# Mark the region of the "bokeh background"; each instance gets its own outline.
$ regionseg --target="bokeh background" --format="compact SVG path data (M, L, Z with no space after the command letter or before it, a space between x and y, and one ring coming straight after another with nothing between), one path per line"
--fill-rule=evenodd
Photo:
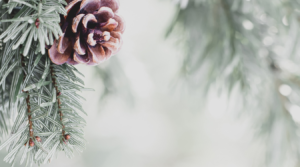
M211 91L206 99L196 90L190 90L186 86L178 85L177 78L183 59L183 52L178 45L178 41L174 36L166 39L165 34L176 13L176 7L172 1L164 0L122 0L120 14L126 19L127 27L124 36L124 44L120 53L98 67L77 66L85 75L86 87L94 88L95 92L83 92L86 99L83 103L84 108L88 113L87 119L86 136L87 148L82 154L78 154L72 159L68 159L62 153L46 167L157 167L244 167L257 166L264 155L264 145L255 139L255 135L249 119L236 113L233 106L227 100L227 95L219 96L217 92ZM6 167L11 166L0 161L0 167ZM5 156L5 151L0 151L0 160Z

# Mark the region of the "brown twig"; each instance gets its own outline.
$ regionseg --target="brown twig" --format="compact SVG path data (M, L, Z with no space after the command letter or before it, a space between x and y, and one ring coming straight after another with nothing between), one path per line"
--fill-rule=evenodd
M61 123L62 123L63 115L61 111L61 102L59 97L61 93L60 92L58 89L55 76L54 71L52 66L51 65L50 69L52 80L52 82L55 88L56 92L56 100L58 105L58 109L60 117ZM64 138L65 136L65 126L62 124L62 134Z
M28 94L26 99L27 109L28 118L29 124L29 132L30 138L33 138L33 133L32 124L31 117L32 119L31 113L30 100L30 96L28 91L25 91L23 90L24 93ZM21 56L21 63L23 68L27 67L25 65L25 63L24 57L22 54ZM26 77L26 73L24 71L24 76L23 81L24 81Z

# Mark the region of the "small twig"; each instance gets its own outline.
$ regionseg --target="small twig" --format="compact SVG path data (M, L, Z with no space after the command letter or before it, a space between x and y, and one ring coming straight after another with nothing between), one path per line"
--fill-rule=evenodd
M27 109L28 118L29 124L29 132L30 138L33 138L33 131L31 117L32 119L31 113L30 100L30 96L28 91L25 91L23 90L24 93L28 94L26 99ZM22 54L21 56L21 63L23 68L27 67L25 65L25 63L24 57ZM26 77L26 73L24 71L24 76L23 81L24 81Z
M54 71L52 65L53 65L51 62L50 71L52 79L52 82L55 88L56 92L56 100L58 105L58 109L60 117L60 118L62 125L62 134L64 138L65 136L65 127L62 122L63 116L61 109L61 102L59 97L61 93L60 92L58 89L55 76Z

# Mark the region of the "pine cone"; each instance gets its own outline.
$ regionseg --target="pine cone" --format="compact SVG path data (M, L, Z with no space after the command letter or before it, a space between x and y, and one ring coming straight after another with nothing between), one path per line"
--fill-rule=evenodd
M68 4L65 8L67 11L67 15L61 18L61 26L63 34L58 40L54 41L52 47L48 50L49 56L53 63L58 65L66 63L74 65L79 63L83 64L94 65L98 64L118 52L122 44L122 36L125 26L122 18L117 13L119 6L119 0L67 0Z

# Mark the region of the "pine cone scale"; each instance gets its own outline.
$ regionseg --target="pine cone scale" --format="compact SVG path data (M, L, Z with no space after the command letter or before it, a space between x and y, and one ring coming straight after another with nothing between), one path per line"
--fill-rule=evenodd
M57 51L62 54L66 51L69 46L70 48L72 44L71 43L69 39L70 38L66 38L65 39L64 34L59 38L57 47Z
M76 16L73 20L72 29L73 33L77 33L77 30L80 23L82 19L85 15L84 14L80 14Z
M94 15L92 14L89 14L85 15L82 21L83 27L86 29L88 29L88 23L92 22L97 23L98 21Z
M76 62L84 64L89 63L90 59L89 59L88 55L80 55L75 52L73 56L74 56L74 61L76 61Z
M71 53L72 53L72 47L68 47L64 53L59 53L56 48L57 47L55 47L57 43L56 42L55 40L52 46L48 51L49 57L53 63L57 64L58 65L64 64L69 58Z
M94 62L100 62L106 60L106 56L111 52L109 50L105 51L105 50L101 45L97 44L96 46L92 47L93 46L88 46L88 55L90 60L91 60L90 64L92 65L97 64Z
M72 2L71 0L65 8L67 12L67 15L65 17L66 20L69 15L71 11L72 10L77 13L78 10L79 10L80 6L79 5L82 0L72 0ZM78 9L76 10L77 7ZM75 7L76 5L76 8Z
M79 13L91 13L99 9L101 4L100 5L100 0L83 0L80 6L80 8L78 12Z
M101 8L103 6L111 8L113 12L116 12L119 8L119 0L101 0Z
M111 32L113 30L118 27L118 22L117 21L113 19L110 19L104 24L103 25L100 29L102 31L107 31Z
M80 33L78 33L76 39L75 43L73 48L76 53L80 55L85 55L86 54L86 50L84 46L83 48L84 44L83 45L80 39Z
M121 34L123 34L125 30L125 23L122 17L117 14L115 14L113 18L114 20L118 22L118 27L116 27L116 29L112 32L111 33L121 32Z
M101 7L94 15L96 16L99 22L105 22L111 18L115 17L114 16L114 13L111 8L105 7Z
M88 35L87 42L90 46L95 46L97 43L95 39L94 38L94 30L90 30L90 31Z

